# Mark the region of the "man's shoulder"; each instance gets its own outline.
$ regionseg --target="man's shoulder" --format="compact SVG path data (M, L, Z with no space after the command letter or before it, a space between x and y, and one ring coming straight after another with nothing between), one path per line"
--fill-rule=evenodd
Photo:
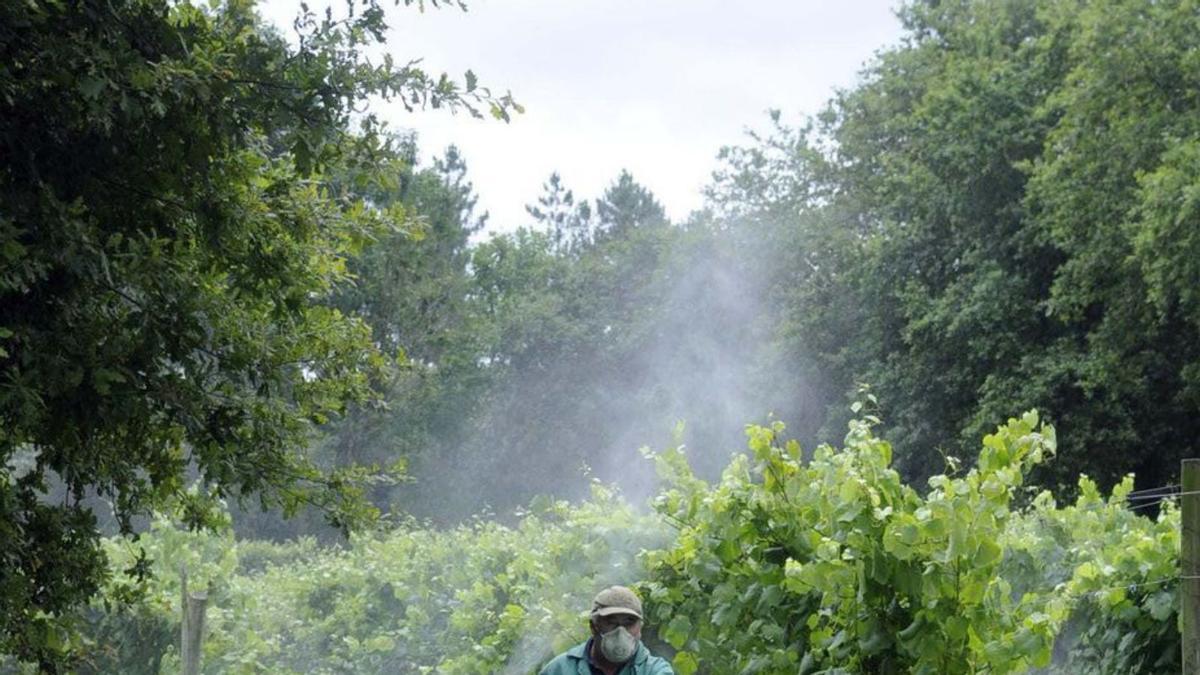
M638 672L645 675L674 675L673 668L668 660L662 657L657 656L652 653L643 645L642 647L645 651L645 660L639 659L639 664Z
M558 655L543 667L538 675L573 675L578 672L578 662L584 658L583 654L586 643L584 642Z

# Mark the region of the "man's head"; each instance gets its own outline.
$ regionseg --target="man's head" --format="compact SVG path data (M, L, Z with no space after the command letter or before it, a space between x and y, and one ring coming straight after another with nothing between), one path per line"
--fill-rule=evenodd
M622 663L632 656L631 646L634 651L642 633L642 607L640 599L628 588L621 586L613 586L603 590L594 597L590 618L593 637L599 643L601 654L611 663ZM628 637L622 635L621 628Z

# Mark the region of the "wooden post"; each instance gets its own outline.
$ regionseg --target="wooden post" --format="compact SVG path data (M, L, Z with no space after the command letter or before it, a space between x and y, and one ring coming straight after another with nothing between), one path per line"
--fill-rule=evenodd
M1200 459L1183 459L1181 467L1181 567L1180 594L1182 621L1182 675L1200 675L1200 494L1193 494L1200 491Z
M207 596L207 592L189 593L188 587L186 565L181 570L181 589L182 599L181 610L182 614L180 655L182 675L199 675L200 669Z

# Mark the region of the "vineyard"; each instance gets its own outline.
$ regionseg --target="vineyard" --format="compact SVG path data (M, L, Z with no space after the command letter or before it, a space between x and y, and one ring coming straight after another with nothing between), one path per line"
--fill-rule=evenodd
M1200 14L1196 0L877 0L861 3L484 2L471 20L457 19L470 0L0 0L0 674L395 673L530 675L592 633L588 601L609 584L634 587L644 606L619 590L597 663L651 663L634 633L681 675L1200 673L1200 537L1200 470Z
M586 601L596 589L612 583L636 583L647 604L647 644L672 659L677 673L1120 673L1177 671L1180 653L1176 586L1180 514L1168 499L1155 519L1128 506L1134 478L1128 477L1106 498L1084 477L1075 502L1060 505L1049 492L1034 492L1022 484L1030 468L1054 458L1055 432L1030 412L985 437L975 468L932 477L924 494L904 484L890 465L894 449L873 433L871 417L853 422L843 448L819 447L806 459L798 443L783 440L783 426L748 427L749 453L735 455L715 486L694 477L682 447L648 454L664 483L649 515L640 513L611 489L596 483L591 500L576 505L539 499L509 526L482 519L443 531L408 522L353 539L345 548L323 548L310 539L281 544L236 540L231 533L186 532L162 516L136 544L119 538L105 542L113 573L104 597L80 616L80 672L160 673L178 670L179 570L186 565L193 585L209 587L208 630L203 650L204 673L533 673L554 654L586 637ZM154 577L140 588L122 571L136 569L141 552Z

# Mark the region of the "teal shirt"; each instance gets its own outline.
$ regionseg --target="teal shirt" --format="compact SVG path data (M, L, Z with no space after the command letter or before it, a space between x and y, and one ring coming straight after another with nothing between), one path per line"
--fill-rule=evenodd
M591 675L585 649L589 642L585 642L554 658L540 671L540 675ZM637 651L632 659L619 671L617 675L674 675L674 671L668 661L660 657L653 656L643 644L639 641Z

